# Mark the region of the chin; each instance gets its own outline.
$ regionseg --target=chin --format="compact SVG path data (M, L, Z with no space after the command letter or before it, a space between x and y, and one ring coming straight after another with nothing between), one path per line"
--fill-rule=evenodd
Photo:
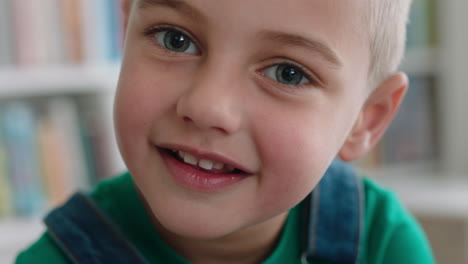
M227 236L232 233L238 230L236 228L228 226L224 223L215 220L215 221L208 222L201 219L194 219L193 217L189 219L184 219L176 218L175 221L170 218L156 218L157 223L156 225L158 229L162 234L160 235L168 235L172 236L181 237L194 240L215 240Z

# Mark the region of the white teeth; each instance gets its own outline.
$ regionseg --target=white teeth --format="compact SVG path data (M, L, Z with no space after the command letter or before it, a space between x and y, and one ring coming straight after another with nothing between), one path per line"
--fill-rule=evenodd
M235 168L231 166L226 165L223 163L205 159L198 160L196 157L186 152L171 150L174 152L186 163L192 165L197 165L202 168L206 170L210 170L214 169L219 170L224 168L228 171L230 172L234 171Z
M185 153L186 152L178 151L178 154L180 158L184 159Z
M220 162L215 162L213 166L213 168L218 169L222 169L224 166L224 164Z
M202 168L207 170L211 170L212 169L214 164L213 163L213 162L209 160L202 159L198 162L198 166Z
M197 165L198 161L197 158L188 153L185 153L184 157L182 158L184 158L184 162L192 165Z

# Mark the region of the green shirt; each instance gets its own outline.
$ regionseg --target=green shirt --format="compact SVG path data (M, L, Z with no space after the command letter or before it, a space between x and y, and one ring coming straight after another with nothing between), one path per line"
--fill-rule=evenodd
M362 243L361 264L411 264L420 263L429 264L434 263L430 247L422 230L415 220L401 205L394 194L384 189L368 179L363 179L365 194L365 226ZM165 263L184 264L189 263L174 251L162 240L153 226L135 189L131 176L127 173L119 177L101 182L91 194L96 203L108 214L121 229L122 233L127 237L150 263ZM262 264L300 264L300 204L291 210L276 248ZM42 263L53 264L70 263L60 249L46 232L33 244L27 249L20 253L16 261L17 264Z

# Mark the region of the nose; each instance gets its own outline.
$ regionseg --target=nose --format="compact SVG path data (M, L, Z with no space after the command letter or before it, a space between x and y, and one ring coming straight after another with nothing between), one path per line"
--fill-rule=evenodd
M183 92L179 98L177 104L177 115L186 123L195 126L199 129L217 131L226 134L230 134L234 133L241 127L242 111L240 103L242 97L239 90L239 82L233 81L234 79L227 68L207 66L198 70L196 75L190 85Z

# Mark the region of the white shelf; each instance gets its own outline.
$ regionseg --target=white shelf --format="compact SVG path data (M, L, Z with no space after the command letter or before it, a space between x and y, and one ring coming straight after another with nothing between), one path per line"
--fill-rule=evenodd
M95 93L112 93L115 89L117 83L119 71L119 65L114 65L92 66L72 66L74 65L39 68L9 68L0 70L0 98L5 98L57 94L72 94Z
M358 173L376 180L379 183L397 193L400 199L406 207L414 213L420 216L442 217L453 218L462 218L468 220L468 175L461 175L453 172L445 171L441 171L437 162L417 162L404 164L388 165L382 168L376 169L357 169Z
M441 218L451 218L464 219L468 220L468 180L463 180L468 176L440 175L445 173L436 172L432 174L416 175L410 175L390 177L384 177L376 179L381 183L396 192L403 203L408 209L419 216L425 216Z
M0 263L13 263L18 253L22 250L26 248L39 238L40 236L45 230L44 226L39 218L11 218L7 219L0 219Z

